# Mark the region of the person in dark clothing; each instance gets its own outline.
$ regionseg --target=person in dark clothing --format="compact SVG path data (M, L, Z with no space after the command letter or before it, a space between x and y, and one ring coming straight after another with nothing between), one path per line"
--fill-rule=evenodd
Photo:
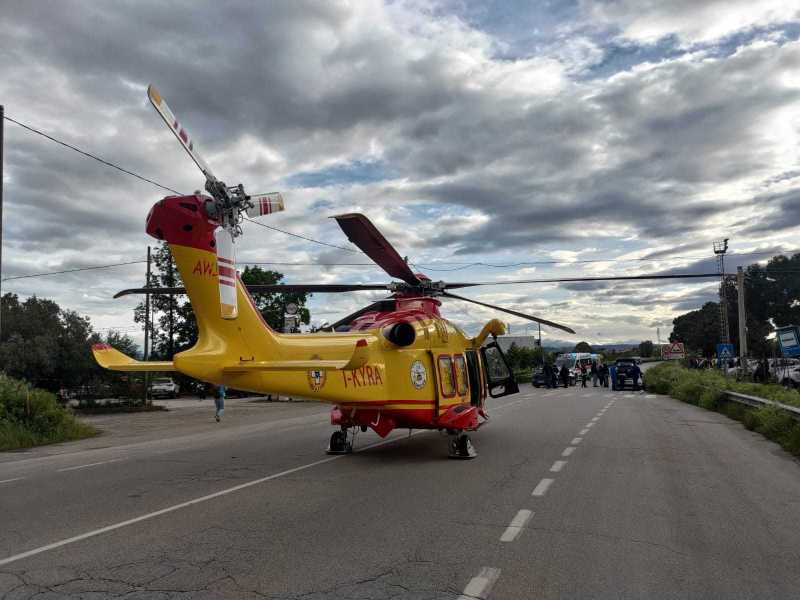
M558 370L557 366L553 365L552 368L552 375L551 373L552 379L552 388L555 388L554 389L558 387Z
M641 370L637 364L634 364L629 371L633 380L633 391L639 391L639 382L641 374Z
M566 389L569 385L569 371L566 366L567 365L562 365L561 369L560 370L560 376L563 384Z
M605 363L601 363L598 368L598 375L600 382L601 387L608 387L608 367Z
M545 363L543 367L543 377L546 388L551 388L552 378L552 369L549 363Z
M616 365L612 365L610 368L611 384L612 391L616 391L618 388L618 374Z
M586 385L588 376L587 370L585 366L586 365L581 364L580 367L581 387L583 387L584 388L588 386Z
M598 386L598 380L599 376L597 363L593 361L591 364L590 374L591 374L593 384L593 388Z

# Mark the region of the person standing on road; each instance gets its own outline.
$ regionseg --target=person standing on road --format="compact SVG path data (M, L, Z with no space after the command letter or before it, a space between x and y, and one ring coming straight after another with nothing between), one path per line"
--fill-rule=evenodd
M598 366L596 362L592 361L591 365L591 369L590 371L592 379L593 385L593 387L598 387Z
M549 363L545 362L543 366L543 378L546 389L551 389L552 379L552 370Z
M580 364L580 369L581 387L586 389L587 385L586 386L588 375L586 367L584 364Z
M611 386L612 391L617 391L617 368L615 363L610 366Z
M563 384L566 389L569 385L569 371L566 366L566 364L563 364L560 370L560 376Z
M633 380L633 391L639 391L639 381L641 374L641 370L638 365L634 363L629 372L630 372L631 376Z
M224 385L216 386L214 395L215 405L215 421L220 422L222 415L224 411L224 404L226 389Z

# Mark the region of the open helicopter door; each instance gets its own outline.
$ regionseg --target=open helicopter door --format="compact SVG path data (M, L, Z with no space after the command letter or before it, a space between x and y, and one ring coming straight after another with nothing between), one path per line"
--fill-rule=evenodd
M489 394L492 398L496 398L516 393L519 391L514 375L508 364L502 351L496 341L486 345L481 348L481 355Z

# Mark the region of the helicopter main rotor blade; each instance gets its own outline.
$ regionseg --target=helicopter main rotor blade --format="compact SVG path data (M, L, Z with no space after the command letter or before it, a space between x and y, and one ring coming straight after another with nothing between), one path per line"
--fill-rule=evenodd
M379 266L391 276L402 280L412 286L420 285L420 281L396 250L365 215L356 213L333 216L350 241L360 249Z
M335 293L359 291L377 291L390 289L388 285L382 284L287 284L283 285L279 284L274 285L264 284L244 284L250 293L289 293L293 292L326 293ZM122 290L114 295L115 299L124 296L134 294L186 294L186 289L182 287L147 287L143 288L134 288Z
M217 180L204 160L195 149L194 144L186 131L178 121L171 110L154 85L150 84L148 87L148 96L153 106L195 163L203 173L207 180L216 182Z
M490 304L481 302L473 299L460 296L444 291L442 293L443 296L460 300L472 303L496 310L549 326L562 330L571 334L575 334L575 331L567 326L513 310Z
M569 278L547 279L514 280L508 281L472 282L446 283L444 289L454 289L466 287L514 284L552 283L573 282L588 282L611 281L677 279L706 278L717 278L729 274L711 273L703 273L701 274L676 274L627 276L607 277L579 277Z

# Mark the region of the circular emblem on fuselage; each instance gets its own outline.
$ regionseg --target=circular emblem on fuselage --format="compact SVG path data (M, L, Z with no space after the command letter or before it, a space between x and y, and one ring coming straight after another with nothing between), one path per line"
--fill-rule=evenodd
M421 361L417 360L412 365L410 370L411 380L412 383L416 389L420 389L424 388L427 382L427 372L425 366Z
M320 390L324 387L326 380L326 371L319 369L308 370L308 380L311 390L316 392Z

